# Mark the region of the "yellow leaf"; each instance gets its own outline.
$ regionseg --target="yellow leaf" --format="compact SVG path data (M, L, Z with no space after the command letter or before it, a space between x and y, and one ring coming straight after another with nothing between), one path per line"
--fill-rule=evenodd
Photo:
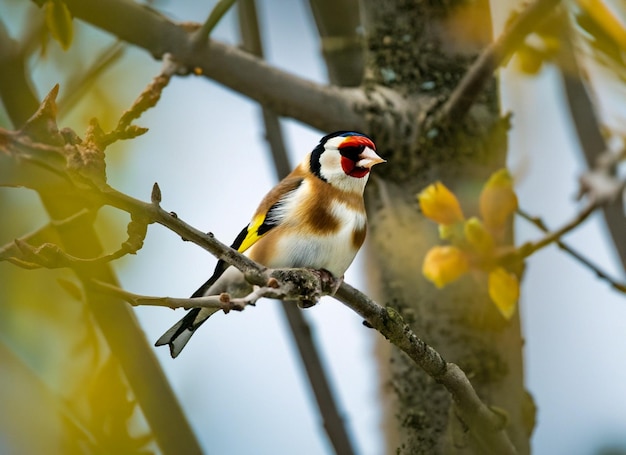
M530 75L536 75L541 69L544 63L554 60L560 51L561 47L561 43L558 34L559 24L555 24L553 20L543 24L542 27L529 36L523 44L521 44L516 52L516 65L519 70Z
M513 189L513 183L512 178L506 169L500 169L491 176L483 188L480 197L479 204L480 212L486 226L491 229L498 229L504 226L505 221L516 211L518 205L517 198Z
M529 75L537 75L542 67L546 56L541 52L525 44L522 44L516 53L516 60L515 62L518 70Z
M464 239L463 227L463 223L456 223L452 224L438 224L439 237L444 240L448 240L450 243L455 244L460 240Z
M588 13L603 30L608 35L623 49L626 49L626 28L611 8L607 5L605 0L578 0L579 5Z
M46 24L52 36L61 46L65 50L67 50L71 44L73 37L73 27L71 14L66 4L60 0L48 0L45 5Z
M515 274L510 273L501 267L498 267L490 272L488 278L488 291L490 297L504 318L510 320L515 312L519 295L519 283Z
M435 246L428 251L424 260L422 272L425 277L439 288L443 287L449 283L454 281L468 271L469 267L469 263L467 257L462 250L454 246Z
M417 197L423 214L430 219L440 224L449 225L458 222L463 221L464 217L458 200L454 194L444 185L440 181L430 185L420 192Z
M475 251L483 255L487 255L493 251L495 243L492 235L486 229L480 220L476 217L472 217L464 223L464 234L465 238Z

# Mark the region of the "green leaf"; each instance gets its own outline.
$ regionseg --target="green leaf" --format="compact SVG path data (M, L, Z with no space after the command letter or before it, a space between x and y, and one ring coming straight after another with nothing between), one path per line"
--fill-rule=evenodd
M73 39L73 27L71 14L66 4L60 0L50 0L45 4L46 24L53 38L57 41L65 51L70 47Z

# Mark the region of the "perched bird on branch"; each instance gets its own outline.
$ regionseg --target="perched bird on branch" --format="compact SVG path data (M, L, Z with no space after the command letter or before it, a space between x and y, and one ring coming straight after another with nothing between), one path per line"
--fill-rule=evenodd
M385 161L376 153L373 141L363 133L340 131L323 137L318 144L289 175L280 182L264 197L252 219L237 237L231 247L259 263L271 268L308 268L328 271L336 278L342 277L364 241L366 230L366 216L363 198L363 193L372 166ZM252 288L239 270L221 260L217 264L213 275L193 294L191 298L228 293L233 296L247 295ZM192 335L208 317L220 310L213 308L193 308L184 317L157 340L156 346L169 345L171 357L177 357Z

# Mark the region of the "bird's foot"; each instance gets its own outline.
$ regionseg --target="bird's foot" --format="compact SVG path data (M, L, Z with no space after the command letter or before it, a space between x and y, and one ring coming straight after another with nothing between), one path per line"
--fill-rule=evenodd
M319 274L322 288L322 290L330 296L334 295L344 281L344 276L337 278L330 272L324 269L318 270Z

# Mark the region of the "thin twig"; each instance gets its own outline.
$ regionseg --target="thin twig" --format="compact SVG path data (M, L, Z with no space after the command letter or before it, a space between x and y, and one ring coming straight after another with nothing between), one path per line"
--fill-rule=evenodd
M33 85L29 75L25 70L27 66L25 63L26 58L16 41L11 38L7 29L1 19L0 22L0 66L2 69L0 72L0 98L12 123L16 129L22 126L37 108L39 103L32 89Z
M199 29L195 31L192 40L195 45L206 44L207 41L211 33L223 17L229 10L235 2L237 0L220 0L214 7L205 21Z
M247 295L239 298L234 298L226 293L215 295L191 298L158 297L142 295L130 292L113 285L96 280L94 280L89 284L97 290L121 298L133 306L159 306L174 309L178 308L189 309L197 307L219 309L227 313L232 310L241 311L248 305L255 305L257 301L263 298L272 298L283 297L287 294L279 288L268 286L261 287L257 286Z
M18 244L35 245L39 245L55 241L58 241L58 230L64 229L75 223L79 223L85 219L93 219L95 215L92 211L83 209L63 220L52 221L40 228L0 247L0 261L6 261L23 268L28 269L36 269L44 267L39 261L34 262L28 261L19 248Z
M87 220L93 221L94 212L83 209L63 220L53 221L36 231L20 238L17 238L12 242L0 248L0 261L7 261L24 268L30 269L41 268L52 268L78 267L89 265L105 264L129 254L134 254L143 246L143 242L147 233L147 223L142 220L133 219L127 226L128 238L122 244L120 248L112 253L105 254L90 258L80 258L66 252L58 245L49 241L51 236L58 237L55 232L74 224L79 224Z
M483 51L465 74L448 99L435 116L434 123L450 123L459 121L465 116L477 96L481 93L484 86L492 76L494 72L503 62L507 61L510 56L520 45L528 34L535 30L548 15L551 10L559 4L559 0L536 0L513 18L499 37L487 47Z
M136 99L131 107L123 113L115 129L101 138L100 141L101 146L105 147L114 142L121 139L130 139L147 132L147 129L132 125L132 122L137 119L145 112L156 105L160 98L163 90L169 83L173 75L175 74L179 67L178 63L174 61L171 55L167 54L163 58L163 63L161 71L147 86Z
M519 256L522 259L527 257L539 250L551 244L559 241L566 234L583 223L599 206L599 204L592 200L570 221L557 230L549 233L542 239L536 242L528 242L522 245L518 248Z
M541 240L534 242L528 242L513 250L504 251L497 260L502 262L513 261L519 261L529 256L535 252L553 243L561 241L563 236L580 225L597 209L613 202L621 195L626 187L626 179L621 179L617 176L611 175L610 170L622 157L624 151L618 154L607 151L600 155L594 168L582 174L580 178L580 186L579 197L587 196L587 204L574 218L557 230L549 233Z
M605 281L613 288L621 292L626 293L626 283L621 283L610 276L599 267L586 257L559 239L556 243L559 248L566 252L576 260L594 272L597 277ZM549 233L549 230L542 219L531 215L519 208L517 214L532 224L545 233Z
M266 284L267 278L264 273L267 268L261 268L253 261L214 238L211 233L207 234L194 228L180 219L174 212L168 212L155 203L147 203L120 192L108 186L94 197L102 202L132 214L139 214L146 217L149 223L158 223L178 234L185 240L193 242L206 250L217 258L221 259L234 266L243 272L251 283L262 286Z
M561 44L559 56L559 61L561 68L561 76L570 113L587 166L591 168L597 165L597 160L607 148L591 98L584 84L572 42L572 35L576 31L570 30L561 39ZM602 209L606 223L622 265L622 267L626 272L626 237L623 232L626 225L626 214L624 210L624 201L623 196L620 192L612 204L603 205ZM615 168L607 170L614 175Z
M72 77L72 79L64 84L64 93L67 94L58 102L59 114L59 118L62 118L64 114L68 112L82 99L84 95L101 75L123 56L127 48L126 43L117 40L98 54L93 63L82 75Z
M91 284L95 290L121 298L133 306L158 306L172 308L181 308L188 309L196 307L222 309L226 308L225 304L221 299L219 295L215 296L207 296L193 299L187 298L161 297L157 297L141 295L130 292L113 285L96 280L93 280Z

